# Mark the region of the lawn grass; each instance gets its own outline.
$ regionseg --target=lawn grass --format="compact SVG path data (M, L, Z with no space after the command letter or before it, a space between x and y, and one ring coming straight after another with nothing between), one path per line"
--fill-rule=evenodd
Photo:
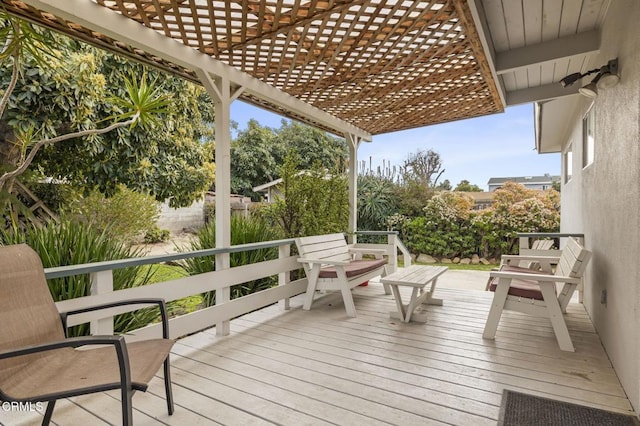
M186 277L188 275L182 267L173 265L158 264L156 265L144 265L147 269L151 268L154 272L149 284L173 280ZM168 310L171 316L176 316L181 315L195 311L201 308L203 302L201 294L197 294L174 301L168 303Z

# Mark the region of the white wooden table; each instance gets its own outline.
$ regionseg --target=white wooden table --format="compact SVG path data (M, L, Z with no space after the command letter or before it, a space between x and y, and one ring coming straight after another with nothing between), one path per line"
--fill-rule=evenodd
M404 322L409 322L412 318L414 321L425 322L426 316L414 312L416 308L422 304L443 305L442 299L437 299L432 296L436 286L437 278L449 269L445 266L432 266L412 265L412 266L400 269L396 272L380 279L382 283L391 286L392 292L395 299L398 311L390 313L391 318L401 319ZM408 305L404 304L400 293L399 286L407 286L412 287L412 294ZM425 293L424 289L430 283L429 291Z

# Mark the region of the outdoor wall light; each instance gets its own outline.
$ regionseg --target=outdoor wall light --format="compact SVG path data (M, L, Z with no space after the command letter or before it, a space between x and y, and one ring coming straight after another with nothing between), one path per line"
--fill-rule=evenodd
M570 86L579 80L589 75L597 73L590 83L580 88L578 93L591 98L595 98L598 93L598 89L606 89L614 86L619 82L618 69L618 58L610 60L605 66L591 70L584 73L574 73L567 76L560 80L560 84L564 87Z

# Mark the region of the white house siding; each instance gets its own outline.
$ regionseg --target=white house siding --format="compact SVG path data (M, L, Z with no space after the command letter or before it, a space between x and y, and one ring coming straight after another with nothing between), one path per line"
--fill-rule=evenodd
M621 82L613 88L601 90L594 102L595 114L595 159L593 164L582 170L582 117L591 103L586 97L571 119L573 130L562 151L572 142L573 150L573 178L562 187L562 213L561 228L563 232L584 232L587 246L595 253L586 274L584 304L596 327L618 375L635 409L640 411L640 263L640 48L640 2L633 0L614 0L611 4L603 30L600 55L590 65L597 67L616 57L620 60ZM600 304L602 290L607 290L607 304Z
M171 208L166 202L161 204L161 211L160 216L157 222L157 226L161 229L167 229L173 233L180 233L184 228L197 229L204 226L204 200L195 201L191 206L179 208Z

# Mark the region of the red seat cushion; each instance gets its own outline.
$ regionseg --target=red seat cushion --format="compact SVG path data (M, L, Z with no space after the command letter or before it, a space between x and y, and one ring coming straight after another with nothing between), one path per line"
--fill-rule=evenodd
M510 285L508 294L513 296L538 300L543 300L543 296L536 280L530 280L512 279ZM505 265L501 267L501 271L543 275L547 273L541 271L536 271L526 268ZM493 278L489 287L490 291L495 291L498 282L498 278Z
M384 259L365 259L361 260L354 260L344 267L347 277L349 278L361 275L374 270L386 264L388 260ZM318 276L321 278L337 278L337 272L335 267L322 267Z

